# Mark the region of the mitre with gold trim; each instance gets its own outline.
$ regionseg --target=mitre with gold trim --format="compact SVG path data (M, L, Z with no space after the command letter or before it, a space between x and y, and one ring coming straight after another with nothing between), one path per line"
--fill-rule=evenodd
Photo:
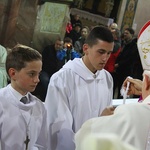
M137 44L139 53L141 59L142 65L144 70L150 70L150 21L148 21L141 29L138 36L138 40Z

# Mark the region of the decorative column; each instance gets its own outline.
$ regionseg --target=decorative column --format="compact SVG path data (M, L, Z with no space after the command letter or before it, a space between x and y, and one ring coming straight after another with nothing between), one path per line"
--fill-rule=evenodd
M84 1L86 0L74 0L74 4L76 8L81 9L83 8L85 2Z
M109 18L114 5L114 0L106 0L105 7L105 17L108 17Z
M127 0L126 6L123 18L121 29L121 31L124 31L125 28L132 27L133 22L136 10L136 5L137 7L138 0Z

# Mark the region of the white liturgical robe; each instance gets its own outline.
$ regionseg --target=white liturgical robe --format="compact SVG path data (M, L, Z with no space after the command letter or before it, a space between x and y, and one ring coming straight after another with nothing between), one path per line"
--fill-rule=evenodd
M103 110L103 109L112 104L113 81L111 75L107 71L103 69L99 71L97 71L94 75L84 64L81 58L75 58L74 60L66 63L61 70L60 70L51 77L49 85L45 102L45 105L47 109L48 116L49 140L49 150L75 150L74 139L74 135L80 128L85 121L91 118L99 116Z
M116 134L122 141L127 143L135 147L136 149L141 150L149 150L150 148L150 96L149 96L142 102L144 103L136 103L121 105L116 108L113 115L96 118L91 119L84 123L80 130L76 133L75 139L77 150L79 150L83 140L87 135L97 133L95 134L100 134L100 135L105 133Z
M18 100L17 101L16 97L11 90L12 88L10 84L9 85L1 89L0 90L0 136L1 150L25 150L27 145L23 142L26 140L27 134L28 134L30 140L28 144L28 150L33 150L35 146L36 148L40 150L46 150L47 148L47 124L46 119L47 115L46 110L44 106L41 101L30 93L28 93L28 96L30 100L30 104L24 104ZM19 93L15 92L19 95Z
M84 139L83 138L81 143L79 148L79 146L75 149L78 150L139 150L135 148L127 143L123 141L121 141L121 140L117 135L108 133L100 134L95 133L93 134L88 134Z

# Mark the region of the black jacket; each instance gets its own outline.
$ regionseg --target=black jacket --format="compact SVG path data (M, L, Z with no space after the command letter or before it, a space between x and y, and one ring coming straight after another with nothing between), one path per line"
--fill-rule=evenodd
M137 45L137 38L133 39L132 41L125 45L124 46L118 57L116 61L116 64L117 62L119 66L118 67L116 70L117 73L121 76L127 77L128 76L132 76L133 78L135 71L135 67L140 67L139 68L139 69L136 68L140 75L141 74L142 76L142 67L140 59L138 50ZM137 65L138 63L138 66Z
M48 73L50 77L51 76L57 71L57 62L56 51L54 45L49 45L46 47L45 48L42 53L42 60L43 64L42 67L42 71L44 71Z

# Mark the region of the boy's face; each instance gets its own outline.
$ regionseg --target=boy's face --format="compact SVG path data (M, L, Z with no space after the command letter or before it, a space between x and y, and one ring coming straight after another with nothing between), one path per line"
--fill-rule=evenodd
M42 61L38 60L36 61L34 61L26 63L26 67L21 69L20 71L15 70L17 69L11 68L9 70L9 74L11 78L11 83L12 87L16 90L21 94L24 95L28 92L33 92L35 89L39 81L39 73L41 72L42 66Z
M98 70L99 70L103 69L106 63L109 58L114 46L114 42L110 43L100 40L98 40L97 44L92 46L91 48L88 44L84 44L83 47L83 49L85 54L83 58L83 60L85 64L88 68L90 70L94 73Z

